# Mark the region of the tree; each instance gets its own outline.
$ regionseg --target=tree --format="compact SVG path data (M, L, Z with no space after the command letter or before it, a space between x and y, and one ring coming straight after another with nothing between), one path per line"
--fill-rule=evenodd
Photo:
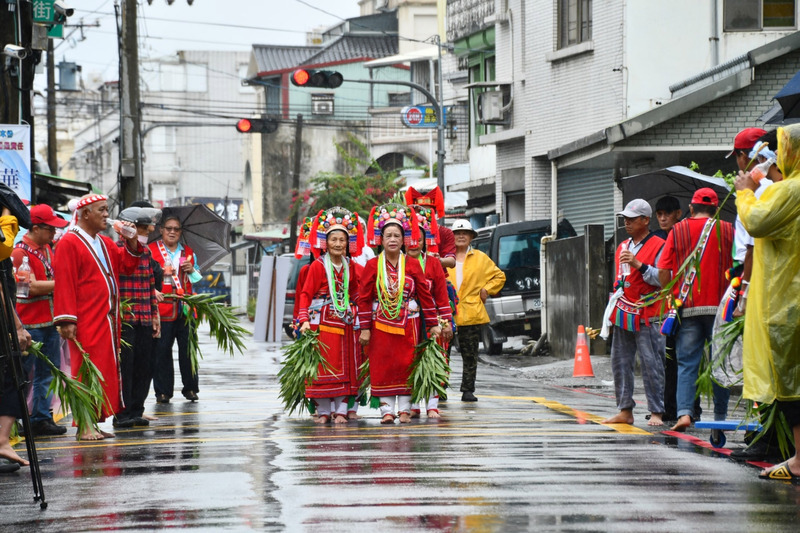
M336 143L337 150L345 162L346 174L332 172L321 172L310 179L308 188L301 191L292 191L292 200L290 215L296 212L309 214L316 214L319 210L335 206L340 206L357 213L363 218L368 215L373 206L389 202L404 184L404 179L395 171L384 171L370 155L367 147L352 134L348 134L348 144L354 148L355 154L349 152L343 143ZM367 170L373 170L374 173L367 174Z

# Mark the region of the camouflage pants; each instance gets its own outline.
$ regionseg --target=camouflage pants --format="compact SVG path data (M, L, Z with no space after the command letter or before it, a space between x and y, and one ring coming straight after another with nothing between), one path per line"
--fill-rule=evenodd
M480 341L481 325L471 325L467 326L459 326L457 332L459 347L463 363L462 378L460 392L474 392L477 371L478 355L478 345Z

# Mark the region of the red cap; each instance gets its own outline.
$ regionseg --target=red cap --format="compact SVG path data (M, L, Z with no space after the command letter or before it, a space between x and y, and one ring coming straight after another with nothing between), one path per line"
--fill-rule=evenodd
M755 145L759 138L767 133L766 130L759 128L746 128L738 133L735 138L733 150L725 156L728 158L734 154L738 150L745 150L750 151Z
M57 216L51 207L45 204L39 204L32 207L30 211L31 223L35 225L45 225L60 228L66 227L69 223L69 222Z
M715 207L719 205L719 201L717 193L713 189L709 188L701 188L696 191L693 195L691 202L693 204L711 205Z

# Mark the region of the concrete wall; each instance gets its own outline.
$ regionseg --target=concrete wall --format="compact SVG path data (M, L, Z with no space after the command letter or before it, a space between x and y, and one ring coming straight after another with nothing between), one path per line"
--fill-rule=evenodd
M564 359L568 359L574 356L577 328L580 325L597 328L601 326L602 317L608 298L608 287L605 260L604 228L600 225L586 225L583 236L557 240L546 245L546 276L545 295L543 312L547 314L547 336L552 355ZM598 338L590 342L590 353L606 353L605 341Z

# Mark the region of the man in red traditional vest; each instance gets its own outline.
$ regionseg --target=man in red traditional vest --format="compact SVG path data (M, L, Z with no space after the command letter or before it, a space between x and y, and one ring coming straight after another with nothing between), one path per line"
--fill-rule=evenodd
M51 207L43 204L31 207L31 228L16 246L11 255L15 268L19 268L26 257L31 271L30 291L28 297L18 297L16 305L17 312L25 328L29 331L34 342L42 342L42 353L58 368L61 364L61 340L53 321L53 300L54 278L53 253L50 244L54 237L56 228L63 228L69 225L67 221L55 215ZM52 378L50 368L43 362L34 357L24 358L26 372L33 370L33 403L30 417L32 433L37 436L66 434L67 429L56 424L50 412L52 396L48 391Z
M104 378L102 383L107 402L99 416L99 422L118 412L122 405L118 359L120 350L121 320L118 275L134 273L143 249L135 236L126 239L126 247L117 247L111 238L99 233L107 228L108 204L106 196L93 194L82 197L77 203L73 227L59 240L55 256L54 322L60 329L61 337L69 341L72 377L77 377L84 355L74 340L78 341ZM92 427L77 436L78 440L98 440L114 437L113 433L99 431Z
M731 223L713 220L719 204L719 199L714 189L702 188L695 191L690 204L690 217L673 226L658 262L659 276L662 286L666 286L690 254L700 245L700 259L698 272L694 280L684 272L681 281L674 286L675 299L680 300L680 323L676 335L676 350L678 362L677 413L678 421L673 427L673 431L685 431L698 416L694 411L698 373L705 345L712 340L714 319L720 302L727 288L726 271L731 268L734 231ZM714 382L714 420L726 420L730 391ZM686 297L682 298L680 292L686 292Z
M193 402L198 400L199 385L197 373L192 369L188 348L189 335L197 335L190 328L184 313L191 312L187 306L173 298L167 298L158 306L161 319L161 338L156 342L153 384L158 403L168 403L174 392L174 366L172 354L173 344L177 339L179 365L183 387L182 392L185 398ZM179 241L183 230L179 217L167 215L161 222L161 239L149 245L152 256L163 267L163 294L192 294L192 284L202 280L193 250Z
M609 424L634 424L633 412L634 368L637 349L640 355L641 370L650 418L648 425L661 426L664 409L663 391L664 381L665 338L660 334L659 312L661 307L658 303L640 307L642 297L659 289L658 271L654 266L664 244L664 240L649 231L652 209L648 202L642 199L633 199L620 214L624 219L625 228L630 238L622 242L617 248L615 265L617 274L615 286L622 294L616 294L615 308L611 314L611 319L614 324L611 352L611 358L618 414L603 422Z

